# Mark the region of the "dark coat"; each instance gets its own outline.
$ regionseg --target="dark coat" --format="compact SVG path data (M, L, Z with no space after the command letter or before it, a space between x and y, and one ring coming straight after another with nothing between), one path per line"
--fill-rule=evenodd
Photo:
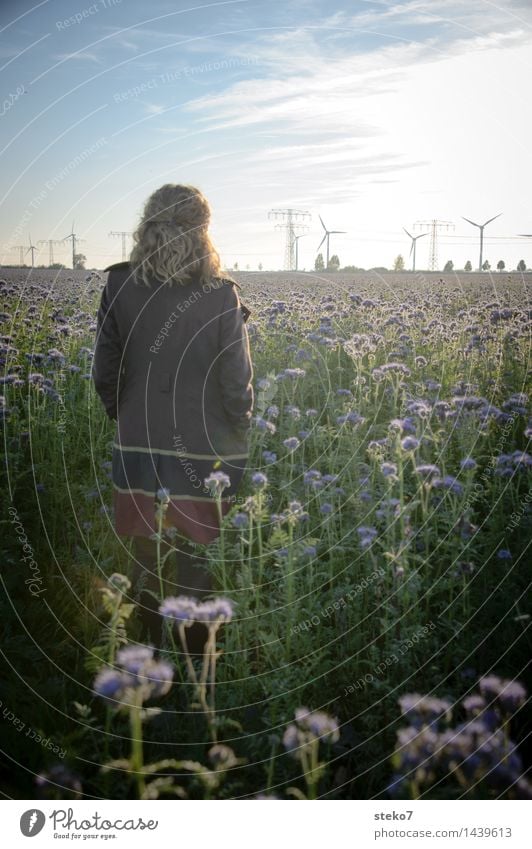
M112 469L116 529L119 534L149 536L156 530L154 503L158 489L168 488L171 500L166 521L192 540L208 542L220 533L215 503L203 481L213 471L223 471L230 477L231 487L224 492L226 512L240 482L248 454L248 439L253 401L252 372L246 322L249 312L240 302L234 281L215 277L207 284L168 285L156 280L151 287L135 282L128 262L111 266L98 311L97 332L92 372L95 387L109 417L117 420Z

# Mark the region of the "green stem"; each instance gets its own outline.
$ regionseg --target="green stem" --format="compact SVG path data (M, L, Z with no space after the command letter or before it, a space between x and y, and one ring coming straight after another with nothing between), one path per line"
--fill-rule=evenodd
M143 771L143 745L142 730L141 705L133 705L130 710L131 748L131 756L130 761L133 774L134 773L137 786L138 798L143 799L145 791L145 783Z

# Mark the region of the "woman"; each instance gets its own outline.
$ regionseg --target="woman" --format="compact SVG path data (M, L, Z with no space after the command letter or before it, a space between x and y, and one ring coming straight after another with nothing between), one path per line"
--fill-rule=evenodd
M149 196L135 236L130 261L111 266L99 307L93 369L94 385L109 417L117 422L112 465L115 528L119 535L133 536L141 572L152 574L151 588L156 589L153 579L156 570L157 494L165 501L165 526L194 542L209 543L219 535L219 516L215 498L204 482L213 471L227 474L231 485L222 492L222 512L226 514L243 474L248 454L248 434L253 403L252 372L246 322L250 311L240 304L235 281L221 275L220 260L209 238L210 205L198 189L184 185L166 184ZM208 577L198 566L181 561L178 592L201 596L211 589Z

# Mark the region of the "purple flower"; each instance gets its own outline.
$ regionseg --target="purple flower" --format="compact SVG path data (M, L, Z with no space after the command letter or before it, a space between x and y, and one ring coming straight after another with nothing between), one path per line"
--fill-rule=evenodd
M248 527L249 521L247 514L242 512L238 512L233 516L232 521L233 526L239 529L242 529Z
M406 436L408 437L403 438L401 442L401 447L406 451L413 451L418 448L420 442L417 438L410 436Z
M497 559L502 560L511 560L512 556L511 552L507 549L500 549L497 553Z
M229 599L221 596L220 598L210 601L203 602L197 605L195 619L204 622L215 622L219 621L230 622L232 618L233 614L234 603Z
M297 437L293 436L288 438L283 441L283 445L290 451L295 451L300 445L300 441Z
M480 691L485 698L495 699L505 713L509 713L513 712L518 708L525 704L527 694L525 689L518 681L498 678L500 677L493 675L479 679L479 687Z
M253 484L257 489L261 489L265 487L268 483L268 479L266 475L260 472L257 472L253 474L251 479Z
M386 462L381 464L381 471L384 477L397 477L397 465L393 463Z
M432 723L437 721L442 718L450 719L451 713L451 704L448 700L440 699L435 697L423 696L418 693L405 694L399 698L399 705L402 713L412 724L416 728L423 724Z
M472 457L467 457L461 460L460 465L461 469L465 471L469 471L473 470L477 467L477 463Z
M194 597L181 595L176 597L169 597L163 600L159 610L162 616L188 625L192 623L196 617L196 613L198 604L198 600Z
M443 489L454 494L459 495L463 494L463 487L457 480L457 479L451 476L445 476L442 478L434 477L431 481L431 486L435 489Z
M93 687L95 693L103 698L117 702L124 698L126 695L128 687L131 687L133 683L133 677L122 671L108 668L99 672L94 680Z
M401 432L401 434L416 434L416 425L413 419L409 417L406 417L402 419L397 418L392 420L389 424L389 430L397 430Z
M421 476L427 478L440 475L440 470L438 466L431 464L421 464L415 466L415 472Z
M124 575L120 573L113 573L108 579L108 583L109 587L118 591L118 592L125 593L131 588L131 581Z
M378 535L378 531L373 527L365 526L361 526L356 530L360 538L360 543L362 548L368 548L371 544L373 540Z
M140 668L149 661L153 660L153 650L151 647L138 645L129 645L118 651L116 658L118 664L129 673L133 674L137 674Z
M229 476L223 472L212 472L204 481L205 486L210 489L212 494L216 497L219 497L226 488L230 487L231 483Z
M327 503L323 503L320 507L320 512L325 515L328 515L332 513L334 509L332 504L325 502Z

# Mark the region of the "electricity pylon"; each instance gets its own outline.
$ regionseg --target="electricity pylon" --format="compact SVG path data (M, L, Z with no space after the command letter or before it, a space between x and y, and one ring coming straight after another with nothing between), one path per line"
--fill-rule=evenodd
M48 244L49 250L49 264L50 268L54 263L54 259L53 246L55 244L62 244L65 240L57 240L50 239L46 240L39 240L37 244Z
M296 229L308 230L308 225L305 223L310 220L311 216L308 211L288 208L284 209L273 209L269 211L268 216L270 220L279 220L282 222L276 225L276 229L286 230L285 253L285 270L294 270L295 260L295 233Z
M122 261L124 262L126 259L126 241L127 237L133 235L128 231L110 231L108 235L111 237L121 237L122 243Z
M13 246L12 245L11 250L18 250L19 252L19 265L22 266L24 265L24 253L25 245L16 245L18 246Z
M431 237L430 241L429 266L429 270L433 271L437 270L438 260L438 243L437 238L439 229L444 227L447 231L451 228L454 229L454 224L451 222L432 219L432 220L416 222L415 226L430 227L430 233Z

